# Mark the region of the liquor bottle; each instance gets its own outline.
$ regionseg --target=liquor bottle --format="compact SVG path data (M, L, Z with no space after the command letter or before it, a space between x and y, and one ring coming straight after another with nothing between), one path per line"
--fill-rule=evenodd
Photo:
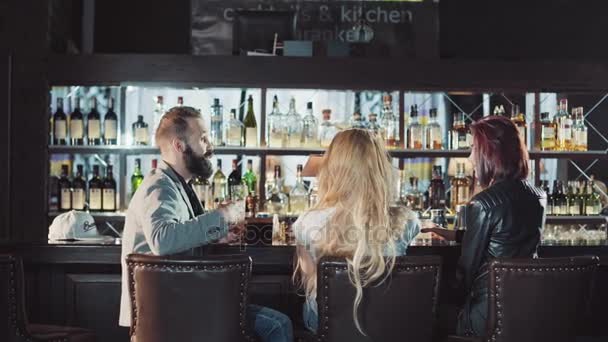
M385 143L388 148L395 148L399 147L400 140L399 139L399 121L398 116L394 115L392 105L392 96L389 94L385 94L383 97L383 107L381 115L381 123L384 128L385 132L385 136L384 137Z
M237 119L236 114L236 109L231 109L230 114L230 118L227 124L226 131L226 146L243 146L244 135L243 137L244 126L242 122Z
M324 109L322 112L323 117L323 121L320 125L319 132L319 138L321 146L325 148L328 147L335 136L338 132L337 127L331 121L331 109Z
M521 139L524 144L527 144L527 132L525 115L521 112L520 113L520 109L519 105L514 104L512 107L511 117L511 121L516 125L519 132L519 135Z
M579 191L578 187L574 184L577 182L569 182L568 189L568 193L567 197L568 203L569 215L573 216L577 216L581 215L581 198L578 191Z
M217 169L213 177L212 190L213 200L217 202L223 202L227 198L226 187L226 178L222 171L222 163L221 159L217 159Z
M247 196L246 199L246 207L245 214L246 212L246 217L250 218L255 217L257 210L257 197L255 192L254 191L250 191Z
M101 138L101 117L97 109L97 102L96 98L92 98L91 103L91 108L89 113L87 116L87 135L88 145L100 145L102 141Z
M253 99L251 95L249 95L248 100L248 108L246 116L244 120L245 132L245 146L254 148L259 146L258 141L257 124L253 108Z
M72 209L71 192L72 184L68 178L68 171L69 167L66 163L60 168L62 169L61 176L58 182L59 206L59 211L68 211Z
M285 119L287 127L287 147L301 147L300 142L301 142L302 128L302 120L300 115L296 111L295 102L295 98L292 97L290 101L289 110L287 114Z
M568 209L567 198L563 191L563 183L559 180L554 182L553 197L553 215L563 216L568 215Z
M268 128L267 145L270 147L280 148L281 147L285 147L286 143L286 135L285 128L286 130L285 122L286 116L281 113L279 107L278 97L275 95L273 99L273 108L271 113L267 116L268 124Z
M238 194L233 193L233 186L239 186L242 184L241 173L239 168L238 167L238 160L233 158L232 163L232 170L228 177L228 190L229 198L233 201L238 200L234 197Z
M281 178L281 168L279 165L275 165L274 172L274 179L272 187L270 188L268 201L267 208L271 214L286 215L289 205L289 200L286 194L284 193Z
M369 119L369 120L367 124L366 129L375 134L381 137L384 137L385 133L383 128L377 120L377 114L375 113L371 113L368 115Z
M568 112L568 104L566 99L562 99L559 104L559 108L558 112L555 117L556 124L558 128L557 132L557 136L558 150L563 151L568 151L572 150L572 119Z
M418 211L424 210L423 209L422 193L419 191L418 184L418 177L409 177L410 188L406 194L406 206L413 210Z
M584 114L583 107L577 107L575 115L575 122L573 128L573 134L574 150L579 151L587 151L588 147L588 130L584 122Z
M224 143L222 131L223 129L223 107L220 103L220 101L218 98L214 98L213 104L211 107L211 120L210 137L211 143L215 146L222 146Z
M53 145L67 145L67 117L63 109L63 98L57 98L57 107L56 111L53 115Z
M442 137L442 131L440 126L437 120L437 108L431 108L429 114L429 122L425 128L426 134L425 132L426 140L426 149L432 149L439 150L443 148Z
M541 151L552 151L556 149L556 143L557 145L556 136L557 131L555 123L549 119L549 113L547 112L540 113L541 127Z
M454 120L452 129L451 134L451 145L452 149L456 150L461 149L466 149L470 148L468 133L469 135L468 130L465 123L465 113L454 113Z
M429 204L432 209L445 209L445 187L442 176L442 169L440 165L434 165L433 168L433 176L428 190L429 192Z
M349 122L349 126L350 128L361 129L367 129L368 125L360 112L354 112ZM384 139L385 137L383 134L382 138Z
M296 215L300 215L308 209L309 200L308 191L305 186L303 182L302 173L303 168L301 164L297 164L297 174L296 183L291 192L289 197L290 209L291 214Z
M153 114L153 123L152 134L154 137L159 126L161 119L165 112L164 107L164 101L163 96L156 96L155 101L155 108Z
M424 133L424 127L419 123L418 118L418 110L417 105L412 105L410 112L410 123L408 127L408 144L407 148L412 149L423 149Z
M103 180L102 201L102 211L117 211L116 200L116 182L113 176L113 165L108 165L105 179Z
M451 201L450 206L452 210L456 210L457 205L464 205L468 202L470 195L470 179L466 177L465 170L465 163L457 163L457 172L451 183L452 188L451 191Z
M209 193L209 182L201 177L196 175L191 182L191 186L196 195L198 199L206 210L212 209L211 205L213 204L212 199L210 202Z
M102 211L102 193L103 185L102 181L99 176L99 165L93 165L93 175L89 182L88 188L89 190L89 211Z
M313 111L313 103L308 101L307 106L307 112L302 121L303 124L302 127L301 146L307 148L314 148L319 147L318 134L318 122L314 116Z
M83 115L80 109L80 97L75 97L75 107L74 111L70 115L70 135L71 145L84 145L84 122Z
M593 216L595 215L599 215L602 209L601 204L601 199L599 193L596 192L594 188L594 181L592 180L587 182L587 187L585 203L585 214Z
M244 175L243 177L243 181L244 183L247 187L249 193L255 193L257 190L257 179L256 175L253 170L253 162L250 158L247 163L247 170Z
M86 182L83 176L83 165L78 164L77 167L77 172L72 182L72 209L77 210L81 210L81 211L86 209Z
M177 105L175 106L179 107L183 107L184 103L183 97L182 96L178 96L177 101Z
M135 168L133 173L131 177L131 188L132 196L134 195L139 187L143 181L144 177L141 170L141 159L136 157L135 162Z
M149 133L148 124L143 121L143 115L138 115L137 121L132 125L133 133L133 141L134 145L149 145Z
M108 110L104 117L104 140L106 145L116 145L118 142L118 119L117 115L114 111L114 107L115 103L114 98L110 98L109 101Z
M546 180L542 180L540 184L540 186L544 191L547 197L546 210L546 215L553 215L552 200L552 196L549 189L549 182Z
M309 200L308 207L310 208L314 208L318 203L319 198L318 197L318 184L315 182L313 182L313 184L310 188L309 196Z

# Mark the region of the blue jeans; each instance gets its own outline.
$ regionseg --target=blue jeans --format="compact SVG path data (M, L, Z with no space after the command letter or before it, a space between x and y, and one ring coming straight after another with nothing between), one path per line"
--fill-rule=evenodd
M293 342L293 333L292 322L288 316L271 308L250 304L247 311L247 321L250 327L261 340L263 342Z
M316 310L316 301L307 299L303 306L303 319L305 327L313 333L317 333L318 327L318 314Z

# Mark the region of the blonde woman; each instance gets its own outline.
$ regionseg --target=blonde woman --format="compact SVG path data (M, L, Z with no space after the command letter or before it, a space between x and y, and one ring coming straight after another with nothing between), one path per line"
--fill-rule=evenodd
M407 247L420 230L419 222L413 213L405 208L392 206L393 193L395 189L394 170L382 140L365 130L351 129L340 132L336 135L325 154L319 173L318 204L300 217L294 224L297 248L297 264L293 278L298 280L306 295L306 301L304 307L304 323L309 330L316 332L318 325L318 317L316 301L316 269L318 260L324 256L344 256L347 260L351 282L356 290L356 297L353 303L353 319L360 332L365 333L356 318L363 295L363 288L377 280L381 281L392 270L396 256L404 255Z

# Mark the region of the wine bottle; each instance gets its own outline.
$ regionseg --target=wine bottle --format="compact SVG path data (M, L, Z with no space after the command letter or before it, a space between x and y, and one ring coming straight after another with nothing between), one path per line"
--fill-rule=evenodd
M113 166L108 164L106 176L103 182L102 199L102 211L116 211L116 182L113 176Z
M87 129L88 145L101 145L101 118L99 113L97 110L97 101L95 97L91 101L91 108L89 113L87 116Z
M70 135L71 145L84 145L84 126L83 115L80 109L80 98L76 96L75 103L75 107L74 111L70 115Z
M58 192L59 196L59 211L68 211L72 209L71 193L71 189L72 185L68 177L68 170L69 166L65 163L62 167L61 177L58 182L58 186L59 190Z
M110 98L109 101L108 110L104 117L104 140L106 145L116 145L118 142L117 135L118 137L118 119L117 115L114 111L114 107L115 103L114 98Z
M89 182L89 211L102 211L102 191L103 185L101 180L99 176L99 166L94 164L93 169L93 175Z
M246 116L244 120L245 132L245 147L258 147L257 128L257 124L253 108L253 100L251 95L249 95L248 102L248 108Z
M63 109L63 98L57 98L57 107L56 111L53 116L53 145L67 145L67 117Z

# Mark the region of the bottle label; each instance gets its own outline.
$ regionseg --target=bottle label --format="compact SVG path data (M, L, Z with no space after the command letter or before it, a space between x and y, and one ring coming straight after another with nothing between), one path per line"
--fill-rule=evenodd
M70 121L70 135L72 139L82 139L83 137L83 124L82 120L76 119L74 119Z
M246 138L245 136L246 147L256 147L258 146L257 139L257 128L253 127L247 127L246 130Z
M115 203L115 190L113 189L103 189L103 199L102 201L104 210L112 211L116 210Z
M67 122L64 120L58 120L54 122L54 138L57 139L66 139L67 133Z
M91 189L90 188L89 197L89 209L92 210L101 210L102 208L102 204L101 206L102 200L102 193L101 189L95 188Z
M116 140L117 138L117 121L115 120L105 120L104 123L104 135L105 139L111 139Z
M227 140L227 145L232 146L242 146L242 141L241 143L242 137L242 131L240 127L233 127L228 130L227 135L228 135Z
M578 216L581 215L580 208L580 206L579 205L575 203L576 204L570 205L570 209L569 214L574 216Z
M82 189L75 189L72 193L72 205L73 209L78 210L84 210L85 206L85 201L84 190Z
M587 148L588 141L587 138L587 131L580 130L576 130L574 135L575 143L576 146L580 148L581 147L585 149Z
M148 145L148 131L146 127L137 127L135 131L135 142L138 144Z
M63 188L61 189L60 198L61 200L60 205L60 209L63 210L68 210L72 209L71 202L71 192L69 188Z
M100 121L96 119L92 119L88 121L88 138L91 139L100 139L101 137L100 125Z
M283 140L283 134L281 133L271 132L270 134L269 141L268 143L269 147L284 147Z
M568 140L572 139L572 131L570 127L568 126L566 127L561 127L559 133L560 139L561 141Z

